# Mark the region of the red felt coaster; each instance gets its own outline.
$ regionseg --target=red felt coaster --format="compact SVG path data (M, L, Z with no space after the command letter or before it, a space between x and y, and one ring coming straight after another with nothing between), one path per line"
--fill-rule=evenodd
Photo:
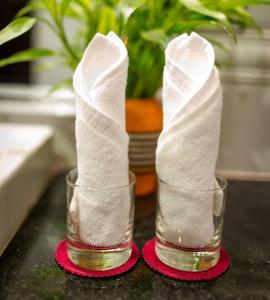
M85 277L107 277L119 275L126 272L132 268L136 263L138 261L139 255L139 251L137 246L133 241L132 249L132 253L130 259L123 265L117 268L109 270L102 271L82 269L72 263L69 259L67 255L67 242L65 238L64 240L60 241L56 247L55 252L55 257L56 261L59 265L61 267L67 272L73 274Z
M211 280L219 276L225 272L229 268L230 264L230 257L227 252L223 249L221 249L219 262L215 266L208 270L199 272L195 272L181 271L168 266L159 260L156 254L155 249L155 239L149 241L144 245L143 252L143 257L145 261L151 268L160 273L164 275L178 280L195 281Z

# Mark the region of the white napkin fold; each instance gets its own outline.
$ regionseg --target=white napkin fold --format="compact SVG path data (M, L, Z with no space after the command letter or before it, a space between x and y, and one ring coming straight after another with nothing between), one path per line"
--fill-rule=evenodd
M89 44L74 74L73 83L76 94L76 137L78 172L77 185L90 188L91 189L77 189L70 206L70 212L74 222L79 222L79 228L80 238L87 243L99 246L108 246L120 243L125 237L129 221L130 195L128 189L115 190L115 187L129 185L128 164L128 146L129 138L125 128L125 90L127 78L128 62L127 50L121 39L111 31L107 36L97 33Z
M159 178L172 185L187 189L180 191L165 185L160 186L160 202L163 218L159 229L165 238L171 242L186 247L194 247L203 246L209 243L214 234L213 215L213 194L195 192L187 190L211 190L215 187L215 171L219 142L222 101L222 94L219 76L218 72L214 65L215 58L213 47L204 39L195 33L189 35L184 34L171 41L167 47L163 81L163 109L164 115L163 130L159 138L156 154L156 165ZM216 207L217 214L220 208Z

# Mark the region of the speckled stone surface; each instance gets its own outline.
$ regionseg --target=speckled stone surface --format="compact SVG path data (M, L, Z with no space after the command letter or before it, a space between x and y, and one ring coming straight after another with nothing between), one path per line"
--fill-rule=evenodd
M247 300L251 299L270 300L270 183L254 182L229 182L223 241L223 247L228 250L232 258L232 264L229 271L219 278L210 282L180 282L162 276L150 270L142 260L131 271L124 275L113 279L98 279L82 278L65 273L54 261L54 248L57 242L65 237L65 178L63 174L54 180L38 205L32 212L3 255L0 259L0 299L73 299L105 299L136 299L171 300L230 299ZM154 236L155 195L136 200L135 233L135 239L140 249L146 241Z

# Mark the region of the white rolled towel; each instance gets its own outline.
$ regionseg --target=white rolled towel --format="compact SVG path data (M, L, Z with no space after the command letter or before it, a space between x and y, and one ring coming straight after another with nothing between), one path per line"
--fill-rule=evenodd
M163 217L159 230L163 232L163 236L172 243L186 247L198 247L206 245L210 242L214 234L213 213L214 208L213 201L214 194L195 191L202 190L213 190L215 186L215 170L219 144L222 101L222 95L219 74L214 64L215 60L214 50L210 43L194 32L189 35L184 34L171 41L166 48L166 61L163 80L163 109L164 115L163 130L159 138L156 154L156 161L157 173L160 179L169 184L160 186L160 204ZM215 210L218 215L220 208L216 207ZM168 185L176 186L179 188L175 189Z
M128 189L113 189L116 187L129 185L128 164L128 135L125 129L125 91L127 79L128 61L127 50L121 39L111 31L107 36L97 33L89 44L74 74L73 83L76 94L76 139L78 172L77 185L90 188L91 189L77 189L70 206L70 212L74 222L78 222L80 238L88 244L99 246L110 246L120 243L124 240L129 224L130 196Z

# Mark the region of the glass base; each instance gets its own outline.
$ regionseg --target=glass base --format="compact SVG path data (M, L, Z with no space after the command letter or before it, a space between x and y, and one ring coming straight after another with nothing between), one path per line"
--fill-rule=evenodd
M103 271L113 269L119 267L127 262L131 255L132 251L132 241L127 244L123 244L112 247L96 247L87 245L87 246L74 242L67 241L67 254L72 263L81 268L93 270L98 270Z
M171 267L179 270L195 272L208 270L216 265L219 259L220 251L220 247L215 245L199 248L194 248L190 249L186 248L182 248L178 246L175 246L167 242L161 240L157 238L156 240L155 247L156 254L161 261L165 264Z

